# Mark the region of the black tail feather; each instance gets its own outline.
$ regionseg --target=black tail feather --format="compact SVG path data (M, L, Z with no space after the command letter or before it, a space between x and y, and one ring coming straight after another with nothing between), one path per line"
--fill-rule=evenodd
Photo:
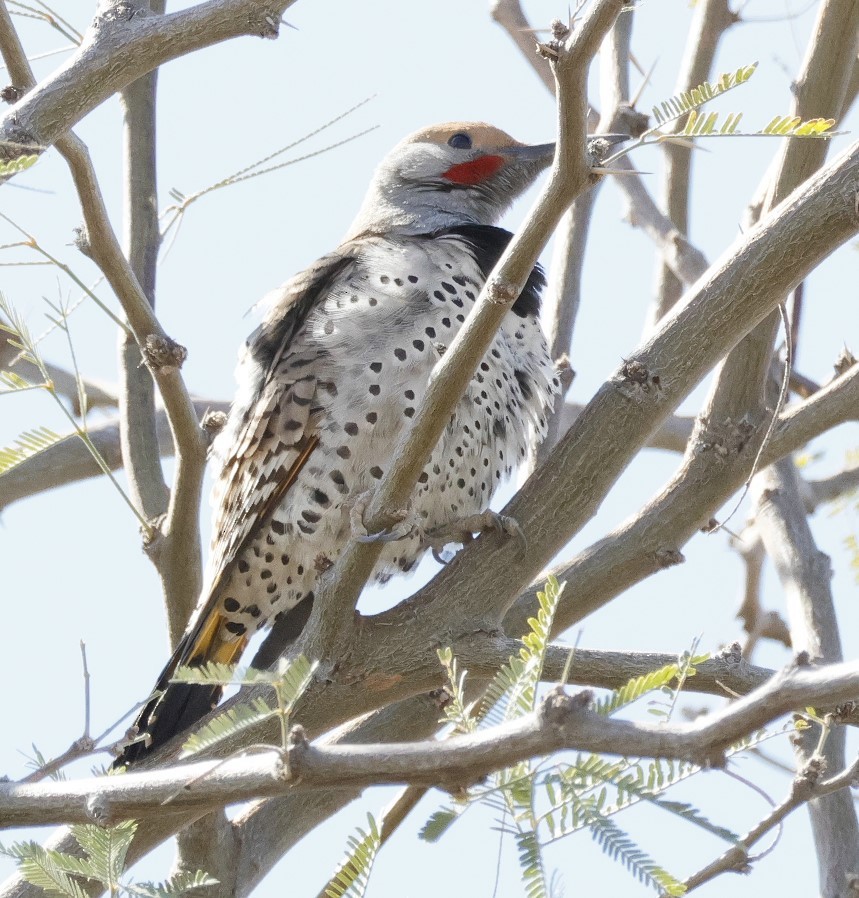
M174 656L159 678L152 697L147 702L139 714L134 725L137 735L136 740L127 745L111 766L115 769L136 763L146 758L178 734L191 728L217 705L224 689L220 686L195 685L169 682L178 666Z

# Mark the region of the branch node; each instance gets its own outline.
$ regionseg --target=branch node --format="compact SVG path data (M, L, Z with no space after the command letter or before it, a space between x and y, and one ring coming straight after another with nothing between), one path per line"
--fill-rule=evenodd
M704 421L704 428L705 432L699 440L699 446L702 451L713 451L719 459L726 459L730 456L737 456L745 449L755 431L754 425L745 418L739 422L735 422L730 418L726 418L724 422L715 426L712 421Z
M85 807L86 813L91 820L98 825L103 826L108 825L111 821L111 809L109 800L102 794L97 793L92 795L87 799Z
M208 410L203 416L201 420L201 427L206 434L210 442L221 432L227 423L228 417L225 412L216 410Z
M142 542L142 548L147 557L154 562L159 558L164 547L165 537L163 526L167 516L165 513L152 519L148 523L149 527L148 531L141 528Z
M592 703L595 694L590 690L583 690L571 695L566 694L563 686L558 685L548 693L538 709L541 722L555 729L564 729L572 723L571 718L577 714L588 709Z
M13 105L24 93L24 89L11 84L0 89L0 100Z
M728 663L733 664L739 664L743 662L743 655L742 646L739 641L735 641L721 648L714 656L714 660L723 660Z
M848 347L844 346L837 357L834 364L835 377L842 376L856 364L857 360Z
M501 305L512 305L518 297L519 292L515 284L499 279L494 279L486 285L488 301L494 304Z
M296 781L301 778L301 765L308 753L310 746L305 729L300 725L296 724L290 730L287 738L286 751L286 763L283 778L289 780Z
M646 364L640 361L624 359L624 363L620 370L619 375L615 375L612 379L618 386L620 393L630 399L640 402L646 397L659 398L662 392L660 375L652 374Z
M82 224L73 229L73 244L82 255L92 260L93 258L91 245L88 232L86 226Z
M141 350L145 363L155 373L165 373L180 369L187 357L187 348L168 337L154 334L149 334L145 339Z
M657 565L660 569L664 569L685 563L686 559L682 552L678 549L674 547L670 548L667 547L659 549L653 554Z

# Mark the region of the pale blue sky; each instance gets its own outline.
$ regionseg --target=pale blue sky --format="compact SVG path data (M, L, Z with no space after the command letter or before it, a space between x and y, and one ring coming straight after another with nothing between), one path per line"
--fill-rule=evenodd
M158 311L166 330L190 350L184 374L195 394L228 398L237 348L254 323L247 311L262 295L338 243L356 211L373 167L394 143L415 128L443 120L484 119L529 142L553 139L554 113L550 96L488 13L488 4L474 0L345 3L298 0L278 41L238 40L169 64L160 74L159 199L166 207L170 187L190 194L296 139L368 96L376 99L293 153L297 156L378 124L363 138L279 172L209 196L191 208L174 247L159 270ZM0 773L21 777L31 741L52 756L80 734L82 691L78 642L85 639L92 676L93 730L98 731L147 694L167 652L158 581L140 547L135 521L107 482L90 482L17 503L0 520L0 563L3 569L7 686L2 690L5 724L0 742ZM680 652L699 634L707 651L740 635L734 617L743 571L724 534L697 537L683 550L688 562L638 586L582 624L582 647ZM610 183L601 193L588 253L583 305L571 355L577 375L571 397L583 402L639 341L653 282L653 251L646 237L620 220L625 205ZM438 846L416 842L415 832L443 797L430 796L379 859L369 895L426 898L443 893L491 896L499 841L490 814L476 809ZM714 108L747 113L743 123L753 129L790 107L790 79L798 71L814 9L790 20L738 26L723 43L717 62L718 72L759 60L754 80ZM740 139L710 143L696 158L692 238L713 260L735 239L746 201L778 148L775 140ZM798 368L823 381L843 343L857 350L856 254L848 245L809 280ZM30 172L2 193L0 208L91 283L94 267L69 245L79 214L63 162L52 151ZM341 855L347 834L385 803L392 790L377 790L312 836L259 887L260 898L289 894L314 896ZM691 11L687 0L648 0L638 11L633 50L643 67L656 66L642 109L671 95ZM817 887L806 818L802 812L789 819L781 844L748 878L733 878L700 890L701 895L809 894ZM716 840L645 809L619 819L663 865L682 878L722 851ZM581 833L548 854L565 881L567 894L630 895L646 893ZM642 505L672 475L677 459L650 451L637 460L569 550L585 547ZM821 546L833 556L835 593L847 657L859 650L859 611L843 538L859 529L854 512L821 511L812 523ZM120 111L114 99L87 118L77 130L90 146L115 224L121 226ZM764 800L719 774L707 774L674 796L699 803L711 817L742 832L766 811ZM45 328L43 296L79 296L72 284L51 269L0 267L0 289L26 315L36 335ZM116 337L109 319L87 302L71 318L76 352L86 375L114 382ZM63 419L45 395L4 396L0 408L0 445L37 424L63 429ZM817 477L837 470L859 437L856 426L841 428L813 470ZM786 777L751 759L741 769L779 800L790 786ZM760 20L813 6L803 0L750 0L745 15ZM29 52L63 47L61 36L19 18ZM503 846L499 898L520 896L513 844ZM413 577L364 598L365 610L393 604L417 585ZM540 25L566 13L567 5L535 0L526 6L530 19ZM658 191L660 156L654 150L635 159L652 190ZM66 0L61 12L83 31L94 3ZM166 876L170 855L164 848L140 873L147 879ZM46 357L67 365L67 350L56 334L43 343ZM770 569L766 585L768 607L784 607ZM786 654L767 646L755 660L778 666ZM855 133L835 140L833 154L855 137L856 115L842 127ZM704 394L700 387L683 409L696 412ZM508 217L514 227L528 208L525 200ZM38 63L40 75L51 71L61 56ZM1 222L0 244L18 238ZM767 750L790 759L782 739ZM709 704L692 696L684 704L694 709ZM97 294L116 307L102 285ZM14 259L35 260L18 250Z

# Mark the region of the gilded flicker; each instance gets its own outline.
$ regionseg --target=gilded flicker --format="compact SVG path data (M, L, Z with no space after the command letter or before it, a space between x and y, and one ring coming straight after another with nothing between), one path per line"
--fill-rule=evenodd
M219 689L169 683L178 665L237 661L253 633L292 611L301 617L311 602L318 573L335 561L350 537L350 509L385 475L394 447L422 401L431 372L461 326L512 235L494 224L552 159L554 145L526 146L484 123L453 123L424 128L398 144L377 168L360 211L342 243L270 296L264 320L246 342L237 368L238 390L227 424L212 449L220 469L215 489L213 540L206 584L188 629L158 681L155 694L137 719L138 740L128 746L117 763L130 764L199 720L218 702ZM416 526L408 536L385 544L374 575L379 582L412 569L426 550L425 534L485 510L496 488L542 437L558 384L538 318L543 275L537 267L507 315L419 478L411 505Z

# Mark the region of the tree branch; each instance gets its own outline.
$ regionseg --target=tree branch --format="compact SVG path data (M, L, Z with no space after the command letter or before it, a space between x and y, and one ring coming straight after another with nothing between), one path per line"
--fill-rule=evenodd
M814 801L856 785L859 778L859 759L847 768L827 780L819 780L820 768L811 764L799 774L793 782L789 796L740 839L739 843L726 850L718 859L684 881L688 893L725 872L748 873L755 858L750 858L749 850L786 818L792 812L807 803L811 806ZM849 880L839 884L839 894L843 895L845 886L849 889Z
M791 710L809 705L833 705L852 700L859 691L859 662L811 669L790 669L757 691L719 711L688 724L671 725L634 722L604 717L590 709L591 694L586 691L570 697L559 687L551 691L534 713L486 731L435 741L378 745L310 744L302 727L294 727L285 755L275 750L261 755L200 762L141 773L79 781L30 784L0 784L0 812L4 826L27 826L63 822L95 822L102 826L174 811L197 811L264 796L277 796L289 791L346 786L351 788L376 784L438 785L456 789L472 784L490 771L560 750L576 750L624 756L672 758L707 766L722 766L726 749L749 732L759 729Z
M767 552L775 564L786 598L793 650L804 653L814 661L838 662L843 656L831 588L831 565L829 557L818 550L806 518L796 470L790 458L784 458L756 477L753 486L756 498L756 525ZM817 854L821 895L825 898L837 898L842 895L847 877L859 870L859 823L849 791L845 789L822 796L808 805ZM815 725L798 734L793 744L802 769L814 761L828 770L841 770L845 763L845 729L839 726L831 726L824 745L820 747L820 728Z
M158 218L155 121L157 69L128 86L119 96L123 112L124 236L125 251L131 267L150 306L155 307L156 274L160 237ZM119 367L121 387L120 426L124 463L133 502L148 521L158 518L167 511L169 493L161 467L155 421L154 390L151 374L144 365L139 345L130 333L119 334ZM173 634L173 619L168 610L171 638Z
M94 20L74 54L35 89L18 64L22 60L6 61L15 86L27 93L0 118L0 158L14 158L24 152L43 150L52 145L86 115L111 96L162 64L200 49L240 36L277 37L281 16L294 0L210 0L168 15L151 14L141 3L102 2ZM7 16L0 33L12 26Z

